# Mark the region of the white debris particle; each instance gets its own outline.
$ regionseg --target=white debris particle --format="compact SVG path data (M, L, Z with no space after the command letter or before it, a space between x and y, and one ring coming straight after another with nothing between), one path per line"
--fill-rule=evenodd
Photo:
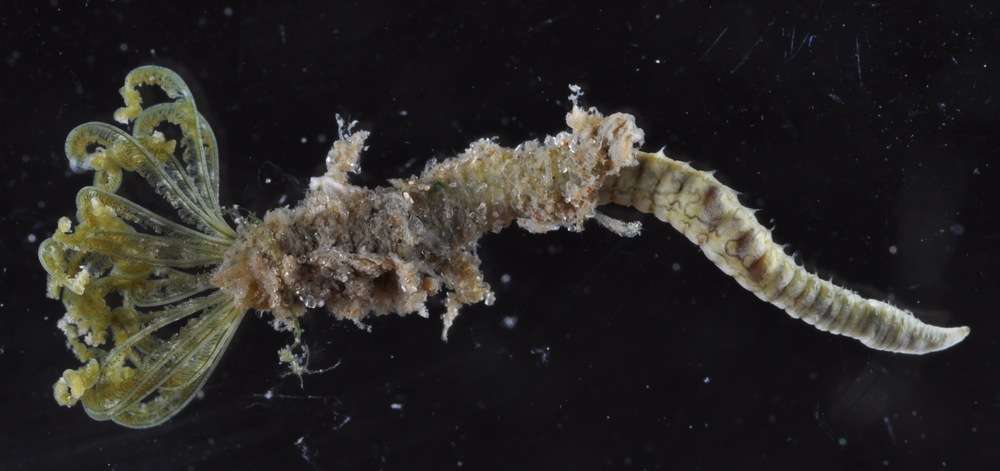
M894 255L898 253L898 249L897 246L893 245L892 245L890 246L889 246L888 250L890 254Z
M845 437L841 437L837 439L837 444L842 447L845 447L847 444L847 440Z
M962 235L965 233L965 229L963 225L961 224L955 223L950 226L949 229L952 234L958 236Z
M505 273L503 274L502 274L500 279L501 283L505 284L509 284L511 280L511 276L509 274Z
M547 364L549 360L550 354L550 349L547 345L543 347L539 347L533 348L530 351L531 354L538 357L539 362L542 364Z
M674 262L671 266L672 270L675 272L679 272L682 268L681 264L676 262Z
M304 441L305 437L301 435L293 444L299 449L302 459L310 464L312 461L312 455L308 446Z
M579 99L583 96L582 88L578 85L574 84L570 84L569 87L570 92L571 92L569 96L569 100L574 106L578 106Z
M390 409L395 410L402 410L403 408L403 404L401 403L395 403L395 402L390 404Z
M274 395L273 391L274 390L270 389L263 394L264 399L269 400L273 399Z
M300 138L300 142L304 144L308 142L308 141L307 137L304 136Z
M269 184L272 183L272 179L270 177L266 177L265 180L265 184Z
M227 6L227 7L224 8L223 12L224 16L229 17L231 17L232 16L234 12L232 8Z
M32 233L27 235L27 241L30 243L35 243L37 239L36 235Z
M122 42L119 46L119 50L122 52L127 52L129 47L127 43Z
M400 110L398 114L399 114L399 116L405 117L408 115L408 111L406 110Z
M351 416L344 416L343 420L340 421L334 428L334 430L339 430L341 429L348 424L351 420Z
M708 376L707 376L703 378L703 383L706 384L710 384L711 382L711 378Z
M323 133L319 133L316 137L316 141L321 144L326 143L328 139L327 135Z
M503 316L502 323L504 327L510 330L514 329L517 325L518 319L516 316Z

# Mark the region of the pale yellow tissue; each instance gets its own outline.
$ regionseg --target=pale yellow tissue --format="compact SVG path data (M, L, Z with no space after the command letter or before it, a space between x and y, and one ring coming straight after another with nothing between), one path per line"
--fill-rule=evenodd
M89 388L93 387L97 382L100 376L100 366L96 360L91 359L87 364L77 370L69 369L65 370L62 376L54 386L54 395L57 402L61 405L69 407L76 404L83 396Z

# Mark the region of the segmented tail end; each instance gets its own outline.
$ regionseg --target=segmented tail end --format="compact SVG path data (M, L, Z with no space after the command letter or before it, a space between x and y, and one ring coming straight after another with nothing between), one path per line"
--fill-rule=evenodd
M637 152L639 165L624 169L619 176L608 179L601 191L602 201L633 207L641 212L652 213L659 219L670 224L698 246L714 264L759 298L781 308L792 317L800 319L821 330L854 338L874 349L911 354L923 354L946 349L960 342L969 334L969 327L944 328L925 324L909 312L884 302L864 298L850 290L836 285L815 275L796 263L772 238L771 232L757 221L753 211L740 204L737 193L714 178L710 173L697 170L685 163L668 158L662 153Z

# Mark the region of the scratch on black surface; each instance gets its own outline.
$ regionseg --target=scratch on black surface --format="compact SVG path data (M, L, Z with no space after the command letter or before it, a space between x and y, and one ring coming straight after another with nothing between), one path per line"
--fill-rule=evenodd
M312 469L317 469L316 465L313 461L313 456L315 458L316 452L310 449L308 445L305 441L306 436L304 435L298 438L293 444L297 447L300 452L301 457L305 462L310 464L314 468Z
M798 45L795 44L796 34L796 29L794 25L791 33L787 52L784 55L785 59L785 63L788 63L795 59L800 52L807 46L811 48L816 36L814 34L806 33L802 38Z
M895 445L896 443L896 438L894 432L889 416L884 416L883 421L886 427L887 432L891 441Z
M857 34L855 38L856 54L857 74L860 88L864 88L862 77L861 63L860 54L860 46Z
M708 55L714 48L725 34L729 28L728 26L722 29L715 39L710 45L704 52L699 59L700 62L705 59Z
M333 396L311 395L297 395L274 393L273 390L269 390L263 394L253 394L254 397L261 398L269 400L273 398L299 400L327 400Z
M776 18L772 17L771 19L765 27L763 32L754 43L750 48L744 55L740 61L730 72L731 76L733 74L747 62L754 49L763 41L764 34L775 24Z
M557 16L548 18L533 25L527 28L525 32L529 34L535 33L540 31L565 18L568 15L565 14Z
M763 36L760 36L754 43L751 47L744 55L740 61L730 72L731 76L733 74L747 62L751 54L758 44L759 45L763 40Z
M320 401L323 405L327 407L336 414L335 408L342 405L337 397L332 395L314 395L306 394L302 395L278 393L272 388L263 393L256 393L252 395L253 399L246 406L247 409L260 406L267 406L273 401L278 399L287 400Z
M351 416L347 415L333 427L334 432L335 431L339 431L351 421Z
M834 432L821 407L818 402L814 410L813 416L820 430L832 441L836 440Z

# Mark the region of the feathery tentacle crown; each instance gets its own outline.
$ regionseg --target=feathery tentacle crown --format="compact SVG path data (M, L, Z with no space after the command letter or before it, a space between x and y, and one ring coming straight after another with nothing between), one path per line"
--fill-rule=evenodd
M110 124L91 122L75 127L66 138L65 152L73 168L94 171L94 182L77 193L77 223L62 217L54 234L39 246L39 260L49 275L48 296L62 300L67 312L58 324L66 334L69 347L84 365L76 370L67 370L53 387L56 400L67 407L81 401L89 416L136 428L154 426L170 418L191 400L218 362L243 317L230 296L210 285L209 277L237 236L223 217L219 201L219 170L217 142L210 126L196 108L190 90L178 75L162 67L144 66L129 72L121 91L126 105L113 115L118 122L131 126L131 133ZM117 194L125 171L137 173L177 211L177 221L161 216ZM140 86L158 86L170 100L144 107ZM180 129L180 139L167 139L161 129L168 124Z

